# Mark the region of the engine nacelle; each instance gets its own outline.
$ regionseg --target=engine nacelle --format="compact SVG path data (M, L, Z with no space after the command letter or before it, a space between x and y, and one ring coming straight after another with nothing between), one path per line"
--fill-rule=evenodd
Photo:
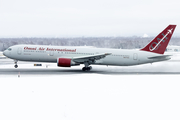
M81 65L77 63L76 63L70 59L66 58L58 58L57 61L57 66L62 67L72 67L70 66Z

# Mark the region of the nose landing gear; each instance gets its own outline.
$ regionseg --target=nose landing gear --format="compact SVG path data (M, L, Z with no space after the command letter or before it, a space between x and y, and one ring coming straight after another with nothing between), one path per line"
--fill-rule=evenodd
M17 61L18 63L18 60L14 60L14 65L15 63L14 67L17 68L18 68Z

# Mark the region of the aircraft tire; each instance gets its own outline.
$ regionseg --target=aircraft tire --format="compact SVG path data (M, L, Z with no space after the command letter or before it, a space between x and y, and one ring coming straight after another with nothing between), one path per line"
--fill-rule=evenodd
M18 68L18 65L14 65L15 68Z
M84 67L83 66L82 71L86 71L86 68Z
M85 71L89 71L93 68L91 66L89 67L83 67L82 70Z

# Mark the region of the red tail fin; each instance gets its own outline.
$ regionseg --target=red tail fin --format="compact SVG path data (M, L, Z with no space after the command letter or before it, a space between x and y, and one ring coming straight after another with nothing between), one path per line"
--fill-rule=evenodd
M162 54L164 54L165 51L168 44L175 29L176 25L170 25L165 29L157 36L147 45L142 49L140 50L151 52Z

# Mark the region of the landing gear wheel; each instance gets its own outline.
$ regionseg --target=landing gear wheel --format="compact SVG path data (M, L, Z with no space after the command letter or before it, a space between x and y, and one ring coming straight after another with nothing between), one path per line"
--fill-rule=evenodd
M15 63L14 67L17 68L18 68L17 61L18 63L18 60L14 60L14 65Z
M18 68L18 65L14 65L15 68Z
M83 66L82 71L86 71L86 68L84 67Z
M85 71L89 71L93 68L91 66L89 67L83 67L82 70Z
M89 66L90 70L92 69L92 66Z

